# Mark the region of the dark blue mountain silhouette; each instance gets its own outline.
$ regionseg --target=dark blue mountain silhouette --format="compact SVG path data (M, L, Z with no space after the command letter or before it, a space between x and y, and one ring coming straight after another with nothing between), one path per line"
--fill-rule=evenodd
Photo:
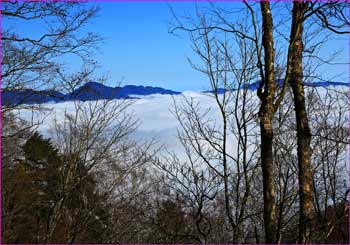
M158 87L129 85L122 87L109 87L99 83L93 82L89 82L84 85L76 90L69 94L65 95L65 100L79 100L83 101L103 99L127 99L134 98L133 96L141 95L162 94L166 94L171 95L180 94L180 92L173 91Z
M37 104L51 102L59 102L64 100L64 94L61 93L56 91L50 90L37 91L29 90L20 90L8 91L4 90L6 91L2 91L2 105L5 106L11 106L21 104Z
M337 82L304 82L304 85L308 87L321 87L340 86L348 86L349 88L350 84L349 83ZM241 84L240 89L247 87L247 89L252 90L257 90L261 81L260 80L246 85L242 85ZM218 88L217 90L220 95L226 91L235 91L239 89L228 89ZM282 86L284 81L283 79L279 79L275 81L277 86ZM214 93L214 90L210 90L208 91L203 91L206 93Z
M119 92L122 95L148 95L155 94L172 95L181 94L181 92L174 91L166 89L160 87L142 86L128 85L126 86L118 88L120 89Z
M63 94L57 91L49 90L36 91L30 90L15 90L9 91L5 89L2 93L2 105L7 106L11 106L21 104L38 104L50 102L59 102L77 100L82 101L86 101L104 99L130 99L137 98L138 95L150 95L154 94L173 95L182 94L178 92L158 87L129 85L122 87L112 87L106 86L100 83L93 82L89 82L68 94ZM315 87L344 86L349 86L349 83L335 82L315 82L311 83L305 82L304 86ZM241 86L240 90L246 86L250 90L256 90L261 82L259 81L246 85ZM276 80L277 86L282 86L284 80ZM218 93L223 94L226 89L220 88L218 88ZM215 91L203 91L206 93L212 93Z
M337 82L310 82L312 83L308 82L305 82L304 84L305 86L314 87L322 87L339 86L348 86L349 88L350 84L349 83Z
M75 100L86 101L102 99L127 99L132 98L127 95L121 95L119 92L120 88L115 88L109 87L99 83L93 82L89 82L70 93L65 95L64 98L65 101Z
M65 94L55 91L46 91L20 90L8 91L4 90L2 93L2 104L5 106L11 106L21 104L37 104L51 102L59 102L77 100L82 101L86 101L104 99L128 99L137 98L138 95L165 94L171 95L182 94L178 92L158 87L129 85L122 87L109 87L104 85L100 83L92 82L88 82L71 93Z

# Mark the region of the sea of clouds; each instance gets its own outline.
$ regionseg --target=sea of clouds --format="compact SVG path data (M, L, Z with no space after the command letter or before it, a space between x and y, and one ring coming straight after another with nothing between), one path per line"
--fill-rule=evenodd
M217 120L220 125L219 109L213 97L207 94L187 91L179 95L163 95L157 94L145 96L136 96L139 98L132 100L126 112L132 114L135 119L138 119L138 125L137 129L132 136L135 139L147 141L154 140L159 145L165 146L168 150L178 152L182 150L182 146L177 138L178 132L180 125L174 114L174 107L175 103L179 105L184 103L185 98L192 98L199 103L203 110L210 110L208 117ZM51 137L54 120L58 121L63 120L65 113L74 113L75 109L75 101L69 101L71 102L53 103L42 104L40 111L28 108L19 110L15 112L19 117L33 124L37 124L37 130L46 137ZM116 103L123 103L125 100L115 100ZM87 106L89 102L78 102Z
M135 119L138 119L138 127L131 137L136 140L147 141L154 140L158 146L163 146L168 151L176 152L180 155L184 153L183 148L178 138L178 130L181 130L180 124L174 113L174 104L181 105L185 103L185 98L190 99L190 98L199 103L201 110L208 111L207 118L211 120L219 129L222 125L219 107L216 103L215 99L212 95L205 93L187 91L179 95L162 95L158 94L143 96L137 95L138 99L129 100L131 103L126 112L132 114ZM19 117L33 124L38 124L37 130L46 137L52 137L53 122L56 118L57 121L63 120L65 113L74 113L75 107L75 102L71 101L70 102L54 103L48 103L41 105L42 110L39 111L28 108L16 111ZM235 147L236 140L231 136L228 141L228 148L232 151ZM249 95L255 102L253 103L259 103L258 99L255 91L250 91ZM326 90L322 88L317 89L321 97L325 95ZM344 93L349 88L344 87L336 89ZM123 103L124 100L113 100L117 103ZM87 105L91 102L78 102ZM254 131L258 132L258 123Z

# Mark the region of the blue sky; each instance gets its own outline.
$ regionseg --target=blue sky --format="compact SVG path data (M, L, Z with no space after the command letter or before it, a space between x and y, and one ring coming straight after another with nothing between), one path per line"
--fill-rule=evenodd
M184 33L178 36L168 33L169 22L173 21L170 5L178 15L193 15L196 7L196 2L89 2L88 5L97 5L101 8L98 16L82 31L97 32L106 39L99 46L99 51L94 58L99 64L98 75L107 73L109 78L107 84L113 86L120 82L124 85L128 84L158 86L179 91L190 90L205 90L209 88L208 79L202 74L192 69L186 58L188 57L195 61L198 61L191 48L189 37ZM337 40L329 42L322 50L324 57L339 47L345 49L337 62L349 62L349 35L344 35ZM349 75L349 65L323 68L328 72L320 72L339 82L347 82ZM40 32L40 26L14 23L3 23L8 27L13 27L34 35ZM281 10L273 10L274 20L288 18L289 13L283 11L284 5ZM70 67L74 69L80 67L74 59L67 59ZM228 2L220 2L220 6L231 7L240 3ZM199 2L199 6L207 6L206 2ZM242 18L237 12L232 18ZM289 28L290 18L284 24Z
M121 80L126 84L159 86L177 90L199 90L207 88L206 77L191 68L186 57L190 57L194 58L187 35L178 36L168 33L169 23L172 19L171 12L168 3L164 2L137 2L107 2L99 4L101 9L98 17L93 25L96 31L107 39L100 45L101 53L96 57L104 71L108 71L110 78L110 83L116 83ZM187 9L194 9L194 3L188 2L183 3L169 3L177 11L183 12Z
M195 2L104 2L98 4L101 9L98 17L93 24L94 29L107 39L100 45L101 53L96 57L103 69L109 73L110 78L109 82L111 85L121 81L125 84L129 84L159 86L180 91L187 90L203 90L208 88L208 79L202 74L197 71L193 70L187 60L188 57L195 61L198 60L191 49L189 38L185 33L179 36L168 33L169 23L173 19L169 5L178 15L193 15L196 7ZM329 42L322 52L325 57L337 48L344 46L344 51L337 62L348 62L349 47L348 46L348 36L338 37L338 40ZM340 82L347 82L348 78L348 66L326 67L331 79L339 79ZM238 4L232 2L226 3L220 2L221 6L231 7ZM209 6L204 2L199 2L199 6ZM275 13L276 20L278 16L282 12ZM241 17L237 14L237 18Z

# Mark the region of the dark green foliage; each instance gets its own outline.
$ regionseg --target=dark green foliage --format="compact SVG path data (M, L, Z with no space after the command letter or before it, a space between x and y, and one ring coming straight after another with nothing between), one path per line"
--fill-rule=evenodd
M51 242L68 243L77 241L82 242L87 241L102 242L103 229L105 220L108 216L103 206L106 202L102 196L96 191L96 182L93 175L89 174L83 163L79 160L78 168L73 177L74 182L71 186L67 186L66 178L67 170L72 163L72 159L77 160L69 156L61 156L52 144L49 139L44 139L42 136L35 132L26 142L22 147L23 155L13 163L11 168L6 168L3 186L4 207L3 222L3 242L10 243L44 243L48 242L48 234L54 218L54 215L59 214L59 219L55 227L53 237Z

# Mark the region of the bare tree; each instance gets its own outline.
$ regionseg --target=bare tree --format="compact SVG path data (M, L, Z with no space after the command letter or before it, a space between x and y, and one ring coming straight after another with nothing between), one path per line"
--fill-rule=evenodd
M183 104L175 101L174 112L181 126L180 137L181 141L186 148L191 149L191 154L199 157L222 181L224 210L231 234L230 242L242 242L248 240L247 221L259 215L254 210L246 210L252 203L251 195L254 177L257 173L257 165L258 161L256 157L257 147L251 142L256 142L256 135L251 132L255 126L257 104L253 100L253 96L249 89L250 82L258 76L257 61L254 49L254 43L247 42L239 37L228 38L224 35L221 39L212 27L211 21L197 10L197 20L191 19L190 23L195 26L186 29L180 22L177 28L189 31L192 42L193 49L201 61L200 65L191 62L193 68L206 75L209 81L210 89L208 96L212 97L215 107L210 109L202 108L200 102L190 98L184 98ZM209 115L216 106L220 118L213 118ZM248 26L243 24L237 32L242 33L247 31Z
M275 86L274 61L275 57L273 31L273 21L269 2L261 2L261 10L263 22L263 29L262 44L264 48L264 73L262 77L262 81L258 89L258 95L261 101L261 106L259 111L261 135L261 160L264 185L264 210L265 232L265 239L267 243L272 243L276 242L275 221L276 216L275 209L275 199L274 176L273 149L273 115L275 110L274 106Z
M313 175L311 163L311 135L306 107L303 83L304 78L303 73L303 32L305 19L315 14L321 21L323 26L334 32L338 32L335 29L341 30L350 23L346 20L343 4L319 4L314 3L310 4L306 2L305 3L293 2L293 9L292 22L289 43L287 70L285 80L291 84L294 96L294 104L296 116L298 147L299 184L300 190L300 205L299 238L299 243L307 243L311 241L311 223L314 216L313 193ZM336 25L330 23L329 18L339 20ZM331 14L335 11L335 15Z
M323 44L329 40L329 35L324 38L307 46L303 46L303 42L309 42L310 37L319 36L325 29L340 34L347 34L346 28L349 24L346 11L348 4L342 3L294 3L292 13L291 13L287 4L280 10L292 15L291 27L286 27L289 31L289 38L283 34L284 20L277 18L277 24L273 25L270 3L261 3L259 12L255 4L244 2L247 10L251 17L251 30L243 31L239 29L243 21L237 21L233 23L229 19L229 14L236 14L244 9L224 9L211 4L208 14L210 20L205 27L195 25L193 20L187 18L189 25L185 25L176 17L177 25L173 30L184 30L192 33L198 31L214 32L218 35L228 35L235 36L255 44L256 57L258 70L262 81L258 90L258 95L261 100L260 116L262 124L264 117L266 122L261 128L261 137L265 134L268 125L272 125L273 117L288 90L290 84L294 94L297 125L296 129L298 141L299 162L300 206L300 237L299 242L307 242L309 237L311 221L314 215L311 158L311 151L310 147L311 137L306 110L303 84L306 77L303 71L303 57L307 56L311 60L330 65L331 61L315 54ZM271 157L268 165L270 170L265 173L264 180L270 186L265 186L266 196L270 199L266 201L265 219L266 239L271 242L275 242L275 216L276 218L274 195L273 158ZM271 142L265 145L266 150L262 141L262 157L267 154L273 156L272 141L273 126L269 131ZM315 70L320 66L310 61L308 65L309 73L308 78L315 78ZM283 52L283 48L275 53L275 46L276 39L286 44L287 52ZM281 89L276 91L275 84L276 78L284 77ZM311 28L307 30L308 34L303 35L304 23L312 19L312 21L307 23ZM260 32L262 32L262 45L260 45ZM277 33L277 37L273 37L273 30ZM271 6L275 8L279 4L275 3ZM258 28L261 20L262 28ZM315 26L321 29L316 31ZM276 65L279 61L281 65Z
M53 133L52 138L57 145L60 152L65 155L70 156L68 164L64 166L64 179L62 187L65 191L59 202L55 204L55 209L52 216L48 238L50 240L57 224L63 214L64 205L66 198L84 178L88 178L91 175L97 176L99 180L100 190L111 200L122 194L122 190L127 191L129 195L137 195L132 190L133 186L128 187L127 179L138 171L144 164L151 159L147 152L152 143L139 144L128 138L136 128L137 122L126 110L132 101L105 100L100 101L82 102L75 102L73 113L66 112L63 121L60 119L55 119L53 126ZM83 164L86 171L85 175L81 176L77 179L79 169L78 164ZM78 232L77 226L84 225L75 218L72 217L74 231Z
M320 236L314 237L315 241L321 241L332 242L334 238L333 233L338 232L342 230L341 225L344 220L343 214L347 208L347 203L349 188L347 185L347 180L348 176L346 172L346 149L349 143L347 141L348 133L346 129L348 122L348 116L345 109L345 105L347 104L348 96L344 90L338 89L325 89L319 90L313 89L308 91L307 97L308 101L308 112L310 116L310 122L312 138L311 145L313 152L312 157L314 177L313 176L315 208L316 216L322 225ZM348 237L344 233L342 237Z
M303 31L303 25L304 13L307 3L300 3L294 2L293 7L293 16L289 48L288 56L291 57L287 69L290 67L290 75L287 70L287 75L290 79L287 78L292 88L294 96L294 104L296 115L297 128L298 150L299 185L300 189L300 215L299 238L299 243L306 243L310 242L310 233L311 223L314 214L313 203L312 170L310 157L311 153L310 145L311 139L311 135L306 110L303 83L302 55L303 47L302 41Z
M11 95L11 92L21 92L23 95L23 100L9 96L6 97L8 101L3 101L2 114L19 107L27 98L34 98L32 103L39 99L37 95L45 96L54 95L51 91L60 86L56 80L58 72L62 70L65 64L62 60L63 56L64 58L77 56L83 63L92 63L90 56L95 48L95 44L102 39L93 33L85 33L81 32L86 25L96 14L99 8L93 7L86 7L84 3L72 2L68 3L58 2L30 2L6 1L1 4L1 10L3 25L3 30L1 38L3 51L2 54L2 86L3 92ZM17 25L27 25L38 30L39 34L34 34L12 27ZM39 92L40 88L46 91Z

